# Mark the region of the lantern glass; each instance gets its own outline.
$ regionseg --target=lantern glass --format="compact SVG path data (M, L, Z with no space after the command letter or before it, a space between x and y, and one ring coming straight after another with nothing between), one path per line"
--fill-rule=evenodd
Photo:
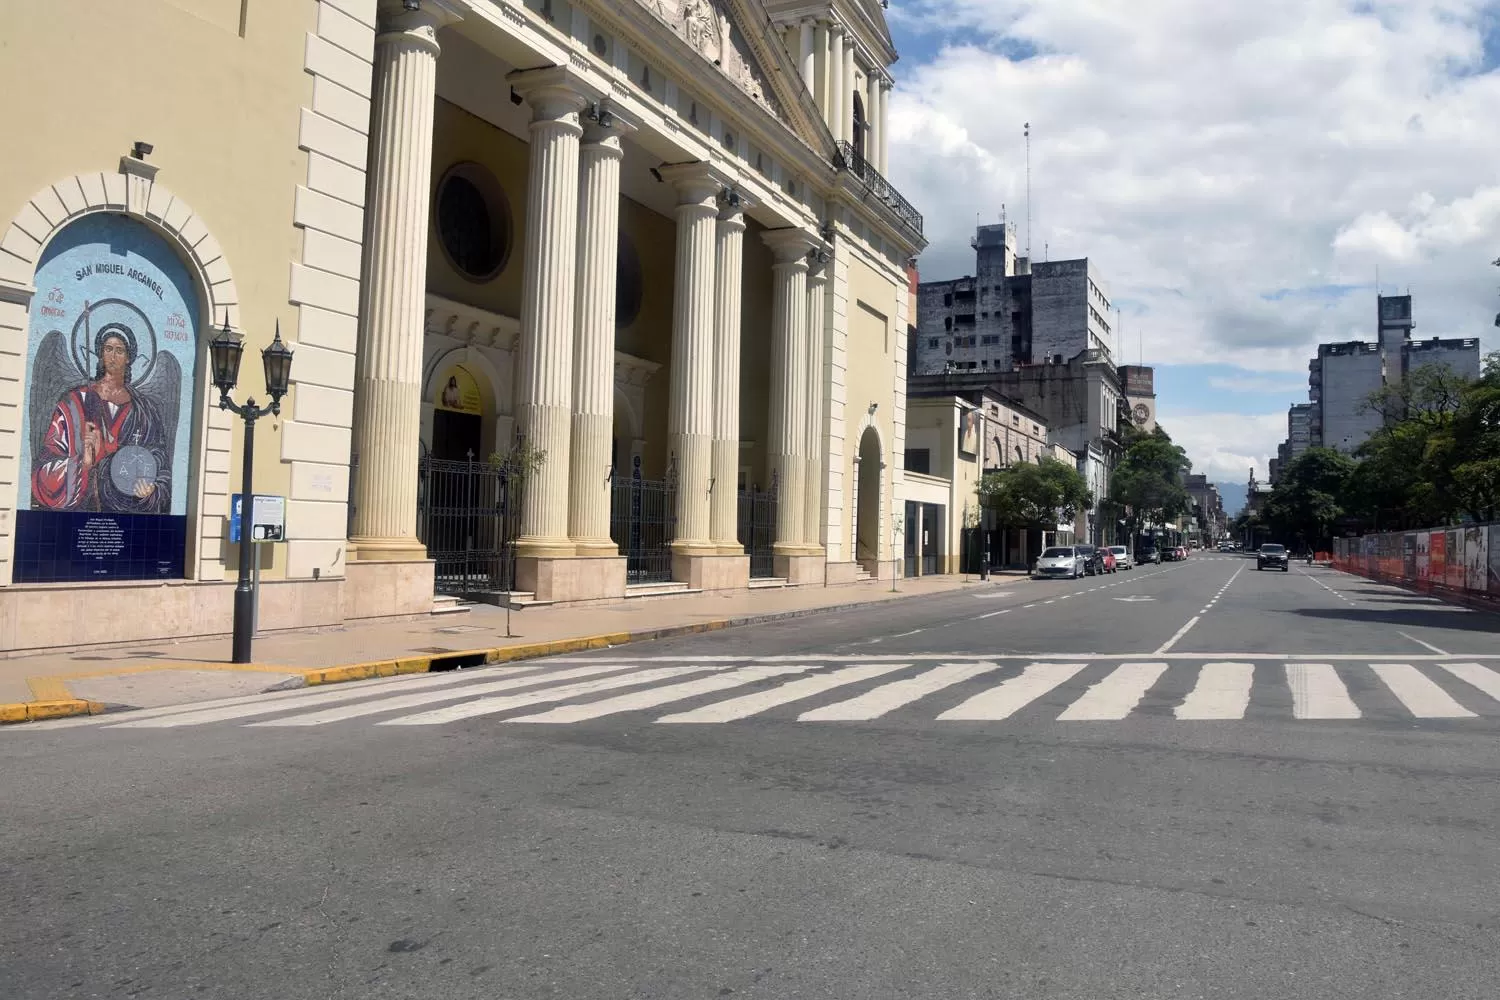
M280 336L278 324L273 343L262 351L262 357L267 391L273 400L279 400L288 391L293 352L286 347Z
M209 343L214 383L222 393L227 394L233 390L237 384L243 348L243 342L230 331L226 323L219 336Z

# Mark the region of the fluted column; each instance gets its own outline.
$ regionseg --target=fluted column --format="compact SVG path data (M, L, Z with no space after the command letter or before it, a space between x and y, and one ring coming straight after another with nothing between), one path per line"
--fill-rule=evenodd
M610 109L594 107L585 117L579 165L578 207L579 211L570 461L568 533L579 555L617 556L618 548L610 535L610 476L614 410L614 350L622 135L634 129Z
M572 556L577 551L569 537L569 494L572 395L574 371L575 293L578 236L580 112L587 102L586 95L568 85L566 72L557 68L512 73L507 79L531 105L529 160L520 341L517 371L517 434L529 446L546 454L538 469L527 478L522 494L521 524L516 551L520 557Z
M714 423L714 360L715 276L717 197L723 185L702 162L661 167L661 176L677 189L675 280L668 431L669 445L677 469L675 554L708 555L718 552L710 536L710 488Z
M830 43L829 66L829 90L825 112L828 125L835 140L848 139L848 129L844 113L844 93L845 37L842 25L832 24L829 30Z
M808 254L807 297L807 366L806 395L808 416L805 450L805 468L803 541L809 548L821 546L826 498L823 487L823 446L825 425L826 385L824 358L825 346L825 290L827 282L826 266L829 258L829 252L820 248Z
M770 408L768 425L770 472L778 490L777 516L774 547L779 554L803 555L805 511L807 408L806 390L808 361L806 330L807 320L807 252L815 242L808 234L795 228L765 232L762 237L774 253Z
M865 100L868 123L868 133L866 139L866 158L877 171L881 169L879 162L879 147L882 128L880 117L880 81L878 73L873 69L866 74Z
M851 40L846 38L842 54L842 86L839 105L843 137L852 143L856 142L857 138L853 133L853 100L855 85L854 47Z
M878 170L884 175L889 176L888 166L889 101L892 87L889 81L882 81L879 91L880 96L878 141L879 161Z
M813 74L815 66L814 35L812 19L803 19L799 25L799 46L798 50L801 75L805 86L812 91L814 79Z
M361 290L361 329L357 344L353 423L354 452L358 457L350 548L359 560L421 560L427 553L416 533L419 440L421 419L423 330L434 108L436 96L437 29L457 16L444 4L434 3L411 13L397 3L382 3L375 48L369 183Z
M745 230L744 205L739 195L731 190L721 197L716 229L714 376L714 410L712 454L713 491L711 497L710 536L721 555L742 555L745 549L738 539L737 487L740 437L739 419L743 234Z
M818 110L827 118L827 97L829 77L828 68L829 41L828 22L822 18L814 21L814 34L813 47L814 55L813 84L813 96Z

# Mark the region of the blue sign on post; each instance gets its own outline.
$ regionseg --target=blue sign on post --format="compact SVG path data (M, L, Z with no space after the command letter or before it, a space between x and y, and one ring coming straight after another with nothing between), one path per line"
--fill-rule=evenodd
M240 538L243 503L243 495L237 493L232 495L231 499L229 519L230 543L238 543Z

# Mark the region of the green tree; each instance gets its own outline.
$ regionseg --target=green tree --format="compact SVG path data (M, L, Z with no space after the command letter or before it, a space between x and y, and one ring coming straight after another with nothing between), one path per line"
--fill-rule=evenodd
M1159 424L1150 434L1137 434L1132 437L1111 478L1111 499L1129 509L1128 519L1133 535L1138 534L1146 524L1166 526L1191 507L1191 499L1183 484L1192 464L1183 448L1175 444Z
M1294 540L1319 547L1328 539L1332 525L1345 512L1340 502L1347 492L1347 484L1356 465L1351 458L1333 449L1313 447L1296 458L1282 472L1281 480L1264 505L1263 516L1276 538L1286 544Z
M1084 478L1074 467L1048 457L1044 457L1036 464L1018 462L1008 467L985 474L977 484L976 491L983 506L993 512L997 525L1007 528L1026 528L1055 529L1060 522L1072 522L1079 510L1088 506L1093 501Z

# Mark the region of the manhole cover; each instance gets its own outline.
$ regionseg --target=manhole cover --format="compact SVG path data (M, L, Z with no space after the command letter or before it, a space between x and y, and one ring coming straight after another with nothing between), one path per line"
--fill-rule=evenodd
M441 628L435 631L445 634L460 634L480 631L484 631L486 627L473 625L460 625Z

